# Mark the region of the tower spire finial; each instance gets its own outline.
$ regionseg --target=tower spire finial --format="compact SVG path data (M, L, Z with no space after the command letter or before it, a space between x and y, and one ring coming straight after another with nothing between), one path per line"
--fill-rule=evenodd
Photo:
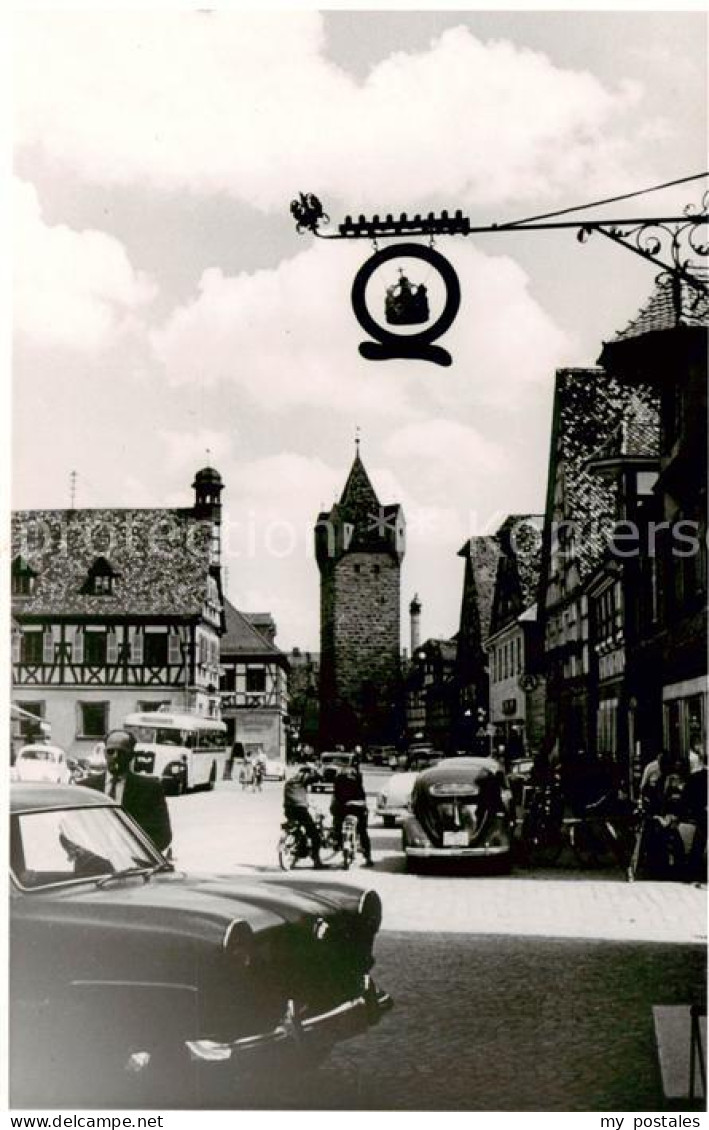
M361 429L359 425L356 425L355 432L355 442L356 456L359 456L360 451L361 433Z

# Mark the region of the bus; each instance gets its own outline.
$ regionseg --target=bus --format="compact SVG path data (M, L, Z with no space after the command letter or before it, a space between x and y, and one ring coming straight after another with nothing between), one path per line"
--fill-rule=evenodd
M123 728L136 738L136 750L133 762L133 771L161 777L165 790L179 795L196 788L212 789L219 776L223 775L224 765L228 755L227 728L223 722L187 713L154 711L146 713L132 713L125 718Z

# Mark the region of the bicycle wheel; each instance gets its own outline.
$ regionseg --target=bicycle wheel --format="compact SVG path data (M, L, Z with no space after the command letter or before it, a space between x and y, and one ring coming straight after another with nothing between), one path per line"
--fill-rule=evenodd
M288 871L294 868L298 858L297 837L292 833L284 833L281 837L278 844L278 852L279 864L284 871Z

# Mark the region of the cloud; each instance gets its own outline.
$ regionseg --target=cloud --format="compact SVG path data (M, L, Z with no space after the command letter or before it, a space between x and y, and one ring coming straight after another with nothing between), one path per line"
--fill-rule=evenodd
M194 382L195 358L199 358L200 379L207 385L232 384L255 406L279 413L298 406L350 414L359 412L413 420L432 407L451 412L485 404L519 411L565 356L573 356L572 344L530 293L526 273L508 257L488 257L470 243L459 242L448 251L460 278L463 300L457 322L441 342L451 351L455 362L448 372L424 362L397 361L373 362L362 360L357 345L367 337L356 321L349 301L352 279L368 252L351 244L319 241L275 268L228 277L216 268L203 273L195 299L175 309L150 340L170 384L181 387ZM413 281L430 280L430 267L417 263ZM396 262L390 268L391 281L398 279Z
M64 225L49 226L43 221L36 192L32 185L16 180L14 187L14 318L17 331L37 344L94 352L108 345L121 332L130 326L134 312L151 301L155 293L154 285L141 273L134 270L122 245L116 239L94 230L75 231Z
M82 12L29 12L18 19L16 37L16 133L19 145L40 147L51 158L91 182L226 194L261 209L283 209L296 190L310 190L347 200L353 209L370 205L382 210L447 196L462 204L498 205L545 195L560 196L582 183L587 193L644 176L625 117L643 96L638 87L621 79L613 90L587 72L562 69L543 54L503 41L482 41L463 26L452 26L420 52L399 51L375 65L361 83L327 58L322 16L315 12Z

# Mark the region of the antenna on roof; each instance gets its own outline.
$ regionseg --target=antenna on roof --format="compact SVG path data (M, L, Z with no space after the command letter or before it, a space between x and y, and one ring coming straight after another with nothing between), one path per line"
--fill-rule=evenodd
M74 469L70 474L70 507L73 511L75 507L76 495L77 473Z

